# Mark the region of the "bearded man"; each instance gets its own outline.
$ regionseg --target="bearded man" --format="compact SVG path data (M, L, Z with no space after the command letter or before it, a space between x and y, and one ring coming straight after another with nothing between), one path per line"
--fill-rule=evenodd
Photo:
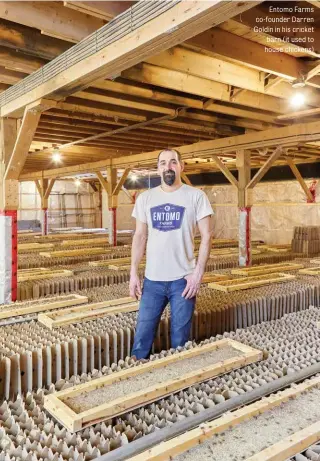
M210 252L212 232L212 220L213 210L206 194L201 190L182 183L181 176L184 166L180 153L176 150L167 149L159 153L157 165L162 185L143 192L137 199L132 215L136 220L136 230L133 238L132 247L130 285L130 296L138 299L141 295L136 331L132 353L137 359L148 359L162 314L167 304L170 303L171 337L171 347L183 346L189 339L195 303ZM138 272L138 266L146 250L146 268L142 290ZM194 238L197 226L202 238L196 263L194 254Z

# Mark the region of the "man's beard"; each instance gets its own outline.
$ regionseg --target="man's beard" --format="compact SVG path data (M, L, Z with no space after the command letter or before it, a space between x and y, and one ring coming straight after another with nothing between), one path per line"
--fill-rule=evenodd
M176 177L175 171L174 171L170 169L164 172L163 173L163 179L166 185L171 186L174 184Z

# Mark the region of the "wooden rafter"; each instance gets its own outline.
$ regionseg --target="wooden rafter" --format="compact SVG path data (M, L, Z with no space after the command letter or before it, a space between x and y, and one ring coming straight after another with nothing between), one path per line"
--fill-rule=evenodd
M130 168L126 168L123 173L117 184L112 192L112 195L119 195L117 194L121 191L120 190L124 184L130 172Z
M254 188L257 183L258 183L271 167L274 163L283 153L283 148L280 146L278 146L264 164L255 175L248 184L247 183L246 189L250 189Z
M225 154L234 155L235 151L241 149L246 149L250 150L264 147L285 146L283 147L295 146L299 143L302 143L320 140L320 122L313 122L309 123L301 124L278 128L274 128L260 132L251 133L243 135L200 142L182 146L174 146L181 152L183 159L197 155L205 158ZM101 170L111 164L111 159L105 159L100 161L73 166L32 173L22 174L19 179L24 180L31 180L43 177L50 178L76 173ZM153 165L158 155L158 151L152 151L139 154L124 156L112 159L113 168L134 167L145 165Z
M291 158L287 157L286 160L292 171L294 175L299 183L305 194L308 200L310 200L312 203L314 199L312 194L305 182L297 167L294 162Z
M103 20L85 15L76 11L71 11L58 2L25 2L19 1L15 2L5 1L0 3L0 16L10 21L40 30L46 35L75 43L79 41L104 25Z
M236 187L238 187L238 182L237 180L232 173L227 167L221 160L218 156L215 156L213 157L214 161L220 170L229 181L230 183Z
M240 13L253 6L249 3L237 3L231 9L228 1L222 3L217 0L202 2L198 0L192 3L186 2L179 2L157 17L136 29L129 34L79 62L42 85L5 105L1 109L1 116L6 116L13 113L18 115L25 106L33 102L35 98L43 98L49 95L56 99L61 99L79 89L83 87L87 87L93 82L100 78L112 77L116 74L137 64L155 54L159 53L170 46L174 46L214 25L221 23L235 14ZM52 16L46 11L47 17L51 20ZM20 9L25 16L25 9ZM8 7L13 4L9 3Z

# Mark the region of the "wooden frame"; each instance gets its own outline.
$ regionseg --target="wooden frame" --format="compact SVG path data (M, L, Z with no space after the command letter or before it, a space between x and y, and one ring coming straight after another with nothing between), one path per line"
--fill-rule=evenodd
M320 275L320 266L316 266L318 267L307 268L299 270L299 273L309 275Z
M48 279L52 278L65 277L69 277L75 274L74 273L74 272L70 270L59 269L55 270L46 269L42 270L35 269L31 272L27 274L20 274L18 270L18 283L21 283L26 281L37 280Z
M241 423L281 405L281 404L299 396L304 392L320 385L320 377L316 377L277 393L271 395L251 404L247 405L232 412L228 412L211 422L206 422L191 430L171 439L128 459L128 461L162 461L171 459L181 453L204 442L213 436L233 427Z
M278 272L292 271L304 268L304 264L290 263L283 263L269 264L258 266L247 267L234 269L231 270L231 274L235 275L252 276L259 275L263 275L271 273Z
M246 461L284 461L301 452L320 440L320 420L312 424L307 427L288 436L271 446L246 459Z
M34 250L40 250L38 251L44 250L48 250L53 248L54 246L54 244L50 243L19 243L18 248L18 252L26 252Z
M139 307L139 303L135 301L132 298L128 297L127 298L123 298L84 305L79 306L69 309L65 309L48 313L43 313L38 315L38 321L45 326L50 329L56 328L62 326L66 326L75 323L89 321L104 316L127 312L132 312L137 311Z
M49 302L42 304L37 303L32 304L32 300L28 306L20 307L13 307L12 309L2 310L0 312L0 320L18 316L52 310L86 303L88 302L88 297L76 294L72 294L73 299L65 299L70 297L70 295L64 296L60 296L58 302L56 297L54 298L47 298L46 301L50 301L50 299L54 299L54 302Z
M215 274L208 272L210 273L205 273L202 279L201 283L207 283L224 280L228 279L230 277L226 274Z
M234 279L230 279L218 282L209 283L208 286L209 287L220 291L229 292L247 289L253 288L272 283L286 282L292 280L296 278L294 275L282 273L274 273L270 274L262 275L258 276L246 277Z
M92 245L95 246L95 244L106 245L110 245L108 241L108 237L104 237L100 238L92 238L75 240L69 239L71 240L62 240L60 245L63 247L74 246L80 246L78 247L84 246L88 246Z
M309 263L310 262L312 264L320 265L320 259L314 258L316 259L310 259Z
M69 250L63 250L48 252L40 252L39 255L42 256L49 258L53 258L57 257L58 258L62 257L90 255L101 254L110 254L112 250L111 249L107 249L100 247L96 248L85 248Z
M74 432L96 423L119 415L145 404L166 396L197 383L234 369L262 359L262 352L230 339L225 339L189 350L154 361L139 365L133 368L120 371L111 375L55 393L45 397L44 406L53 416L69 430ZM194 357L226 346L230 346L242 352L243 356L234 357L184 375L178 378L159 384L153 385L123 397L118 398L109 403L102 404L81 413L76 413L64 403L66 399L115 383L170 364L177 363L181 360Z

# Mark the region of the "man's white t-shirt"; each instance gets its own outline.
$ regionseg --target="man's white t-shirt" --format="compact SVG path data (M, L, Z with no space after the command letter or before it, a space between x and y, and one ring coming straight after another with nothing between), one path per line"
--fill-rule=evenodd
M146 191L138 196L132 215L136 219L148 225L148 233L145 276L149 279L155 281L173 281L184 277L193 272L195 267L194 246L194 238L197 222L207 216L214 214L208 198L204 192L196 188L184 184L173 192L166 192L159 186Z

